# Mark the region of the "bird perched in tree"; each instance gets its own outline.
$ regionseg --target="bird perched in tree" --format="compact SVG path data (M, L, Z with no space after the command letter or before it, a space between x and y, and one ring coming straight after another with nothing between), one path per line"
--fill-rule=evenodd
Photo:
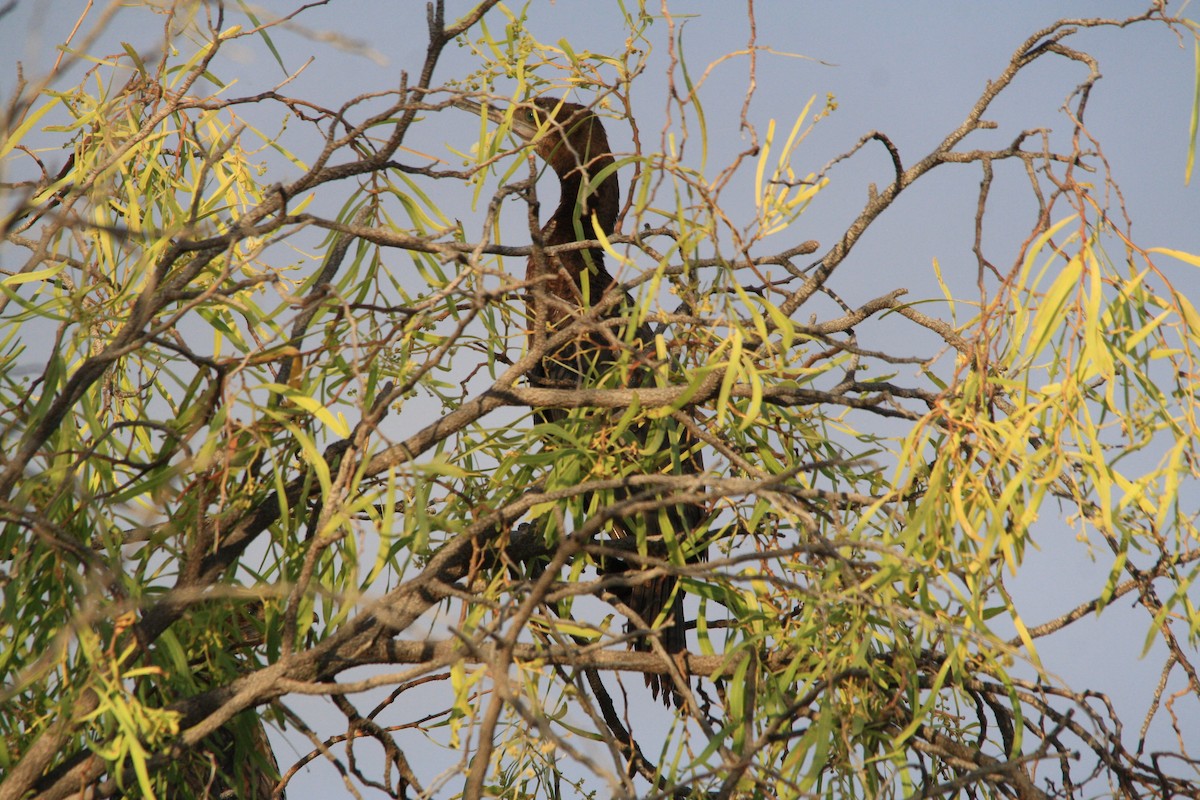
M513 133L529 143L560 179L560 203L540 231L542 248L612 236L619 211L619 189L615 161L603 127L595 113L585 106L541 96L514 108L510 122ZM540 249L527 259L526 302L531 350L576 319L580 312L601 303L612 292L621 291L605 267L602 247L547 254ZM654 360L654 336L646 326L639 327L631 339L612 327L584 326L568 344L545 353L529 377L532 386L569 389L595 386L601 377L619 367L625 386L653 385L650 363ZM686 649L682 596L673 577L667 576L633 582L617 595L650 626L666 611L659 635L666 651L673 655ZM645 541L661 554L667 541L687 542L700 534L706 513L698 504L680 503L613 521L612 535L632 539L644 530ZM676 430L673 445L670 436L652 436L647 424L632 430L643 452L657 442L656 468L670 474L701 472L698 448L685 430ZM646 681L655 696L679 699L668 676L650 675ZM504 125L506 114L463 99L455 103ZM633 304L623 292L620 300L608 306L603 318L620 319ZM567 415L561 410L542 409L537 412L541 421L561 420ZM696 546L687 557L694 562L705 558L704 548ZM641 637L633 641L635 649L651 650L649 643ZM622 564L616 571L630 575L640 568ZM616 494L618 502L636 493L630 489Z

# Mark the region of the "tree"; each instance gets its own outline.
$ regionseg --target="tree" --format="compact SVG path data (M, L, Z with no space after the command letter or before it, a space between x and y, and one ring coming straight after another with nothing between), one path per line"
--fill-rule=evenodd
M780 128L752 123L758 44L744 51L751 90L738 120L705 116L706 74L690 73L676 19L638 4L617 5L628 33L624 52L605 55L537 41L521 13L487 0L451 20L440 1L429 8L427 55L390 93L357 95L334 109L287 93L295 70L270 90L238 96L229 48L258 46L287 68L275 41L321 2L276 19L210 2L138 9L164 17L160 50L100 49L111 15L87 7L53 71L20 81L3 117L5 262L0 303L0 548L4 561L0 798L133 795L260 796L284 788L310 759L328 759L351 786L400 796L973 797L1196 796L1200 791L1189 720L1200 694L1194 658L1200 619L1189 591L1197 576L1195 379L1200 317L1162 265L1199 256L1138 245L1087 111L1101 65L1074 41L1082 30L1118 37L1151 25L1196 42L1195 25L1156 1L1134 17L1068 19L1031 32L936 147L914 158L873 130L821 167L801 145L837 102L780 110ZM520 262L579 246L540 241L541 164L501 126L452 107L465 98L512 110L529 97L571 95L621 135L622 217L614 236L591 241L634 302L613 319L611 302L585 303L544 342L526 345ZM850 306L839 266L903 190L951 170L977 173L975 293L956 292L937 272L919 297L883 277L873 299ZM1144 638L1112 643L1159 659L1160 683L1142 717L1125 718L1103 694L1058 679L1038 648L1121 602L1144 610ZM1087 602L1054 619L1022 605L1008 588L1040 536L1073 529L1108 574ZM653 385L622 383L620 361L580 389L528 385L541 356L600 327L617 341L647 325L654 333ZM1034 64L1060 60L1077 66L1057 131L1010 131L1004 146L980 145L992 108ZM799 237L804 213L838 177L838 165L880 150L893 166L846 228ZM629 619L628 587L667 576L684 592L690 651L671 659L653 635L671 620ZM709 561L697 564L685 536L608 538L614 522L686 503L707 509ZM984 245L1000 183L1020 187L1032 215L1010 261L994 262ZM453 165L413 147L471 124L478 146ZM737 127L746 148L715 170L703 143L716 125ZM685 433L703 449L703 472L671 475L660 462ZM295 760L270 751L264 723L308 738L312 751ZM640 675L658 675L681 695L680 709L652 706ZM297 699L325 696L343 717L338 735ZM634 96L661 65L664 105L654 110ZM1147 749L1130 731L1166 730L1175 750ZM735 210L730 188L746 177L757 203ZM453 43L466 67L447 75L439 66Z

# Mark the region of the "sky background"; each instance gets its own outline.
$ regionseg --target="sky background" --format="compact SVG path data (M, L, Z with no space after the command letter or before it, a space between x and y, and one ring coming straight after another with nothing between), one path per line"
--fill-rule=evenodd
M908 166L920 159L963 120L989 79L999 74L1020 42L1058 17L1128 15L1140 6L1135 2L1012 0L1002 3L863 0L853 4L796 1L756 3L757 45L794 56L760 53L750 119L762 132L771 117L786 131L809 99L835 95L838 109L815 128L794 160L800 173L817 170L873 129L887 133ZM1199 189L1183 184L1194 69L1192 51L1160 24L1080 33L1068 43L1097 57L1103 75L1088 104L1088 128L1100 142L1122 190L1138 244L1200 252ZM877 221L837 273L835 287L852 306L903 285L913 298L939 296L930 265L937 259L951 288L971 298L977 269L971 250L979 167L951 165L920 181ZM273 32L287 69L295 69L314 53L318 58L285 91L334 106L357 94L394 89L401 70L418 71L426 46L423 2L336 0L299 18L303 30ZM1040 642L1043 662L1068 683L1109 692L1130 726L1138 727L1163 659L1137 660L1149 620L1127 604L1106 614L1100 624L1084 624ZM1098 593L1108 570L1091 562L1071 530L1044 530L1013 588L1029 625L1051 619ZM987 114L1000 128L971 137L969 146L1006 146L1024 129L1050 127L1059 142L1071 131L1059 108L1086 73L1080 64L1043 57ZM18 0L15 11L0 20L0 99L11 95L17 59L31 77L49 66L84 4L75 0ZM829 174L833 181L792 229L770 241L776 251L810 238L830 246L867 201L869 184L886 185L892 168L883 147L873 145ZM625 36L614 3L534 0L529 7L529 30L544 43L567 38L576 51L619 53ZM746 47L749 36L744 3L696 0L669 4L679 23L688 14L683 39L693 76L723 54ZM714 68L702 93L709 129L711 174L747 145L737 120L748 91L747 60L739 57ZM1002 269L1010 264L1032 223L1034 208L1017 167L998 166L984 242L988 257ZM653 149L662 123L667 25L658 23L649 32L656 50L634 96L636 116ZM455 162L449 149L468 150L478 137L478 121L451 109L440 119L418 126L410 146ZM234 95L269 89L283 77L279 67L262 45L245 39L231 50L236 60L220 74L239 78ZM105 42L127 41L144 51L161 39L161 18L133 9L120 12ZM1163 258L1157 261L1179 291L1200 303L1200 278L1195 268ZM449 47L433 83L463 76L477 65L465 50ZM341 779L318 762L291 789L338 792ZM753 170L727 194L727 205L742 192L752 209ZM443 202L444 210L472 219L466 194ZM627 130L608 126L616 149L630 147ZM294 9L292 1L256 5L266 15ZM505 241L519 242L522 228L517 218ZM455 1L447 18L469 6ZM291 761L286 744L280 761Z

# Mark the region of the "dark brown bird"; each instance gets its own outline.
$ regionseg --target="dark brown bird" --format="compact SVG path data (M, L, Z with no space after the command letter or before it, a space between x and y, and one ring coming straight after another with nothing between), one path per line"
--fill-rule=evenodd
M560 199L557 208L540 231L544 247L611 236L619 211L619 186L612 152L600 120L586 106L541 96L513 110L512 131L529 143L560 179ZM528 259L526 300L531 348L571 322L580 311L600 303L610 292L621 291L605 267L602 247L551 254L536 253ZM628 386L653 385L650 364L654 357L654 336L642 325L631 344L623 344L620 329L584 330L571 343L545 355L530 375L531 385L550 388L574 388L595 385L602 376L624 363L622 383ZM665 650L672 656L687 649L682 597L673 578L666 576L634 584L616 594L650 626L667 610L659 635ZM620 538L635 538L642 529L651 552L665 553L665 540L684 542L700 534L706 513L699 505L684 503L614 521L612 534ZM643 450L651 440L660 442L659 469L676 474L696 473L702 470L695 442L682 430L674 447L666 436L653 437L646 426L634 431ZM680 701L668 676L648 675L646 680L655 697ZM455 104L503 123L504 113L463 99ZM622 317L633 303L625 295L604 314L609 319ZM565 411L544 409L537 413L543 422L564 419ZM652 649L646 639L638 638L633 645L638 650ZM700 548L688 560L699 561L707 556ZM637 492L630 490L615 495L618 502ZM636 568L623 566L614 572L633 572Z

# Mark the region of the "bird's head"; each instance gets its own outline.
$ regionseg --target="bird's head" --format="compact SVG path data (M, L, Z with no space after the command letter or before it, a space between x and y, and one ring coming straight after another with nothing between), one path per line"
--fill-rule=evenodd
M520 103L512 108L510 120L505 110L491 106L484 106L472 100L460 99L454 102L455 106L477 113L485 113L492 121L502 125L508 124L513 133L525 141L533 143L535 151L562 177L582 167L591 176L613 162L607 137L601 122L592 110L585 106L551 97L543 96Z

